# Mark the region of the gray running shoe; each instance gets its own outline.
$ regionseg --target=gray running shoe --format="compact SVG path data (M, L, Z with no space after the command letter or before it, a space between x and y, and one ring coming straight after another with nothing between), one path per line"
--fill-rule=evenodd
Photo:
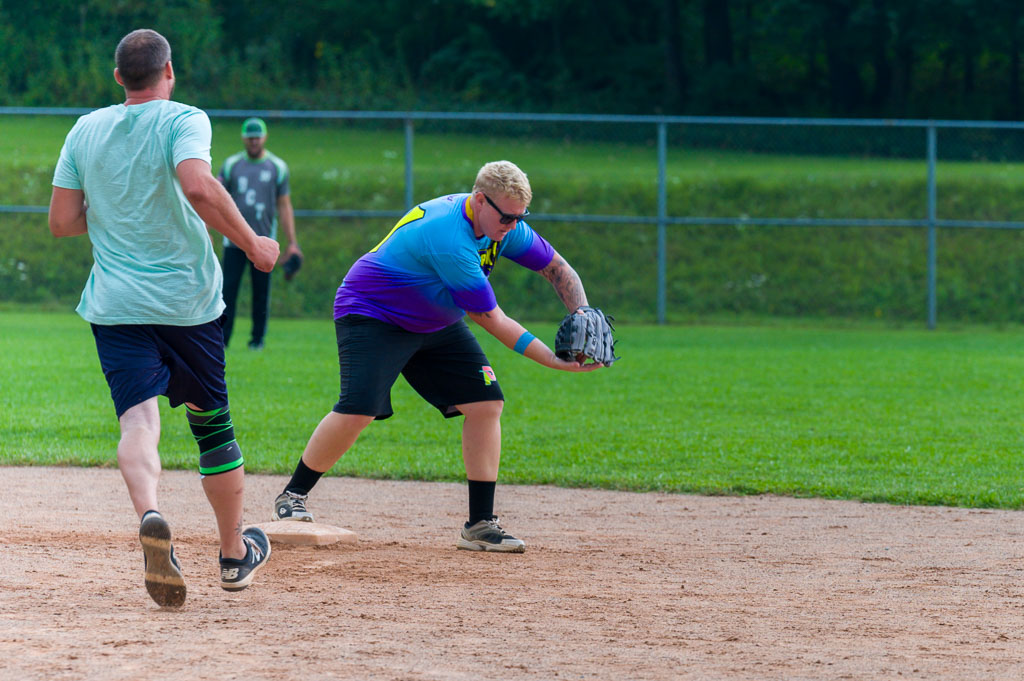
M299 495L291 492L285 491L275 499L275 511L272 520L286 520L295 521L314 522L313 516L306 508L305 504L309 495Z
M237 591L242 590L249 586L256 574L267 562L271 554L270 540L262 529L251 527L242 532L242 539L247 549L246 557L239 559L220 558L221 580L221 588L230 591Z
M496 515L491 518L479 521L471 526L464 526L457 544L458 549L477 551L506 552L522 553L526 551L524 542L507 533L499 524Z
M144 579L146 588L153 601L163 607L179 607L184 604L186 597L186 587L181 570L171 542L171 532L168 524L159 513L154 511L146 513L142 520L139 533L144 555Z

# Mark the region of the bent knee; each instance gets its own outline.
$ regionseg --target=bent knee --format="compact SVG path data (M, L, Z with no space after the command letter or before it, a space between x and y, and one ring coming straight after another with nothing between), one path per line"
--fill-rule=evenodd
M490 400L457 405L457 407L467 418L482 419L500 419L503 410L504 400Z

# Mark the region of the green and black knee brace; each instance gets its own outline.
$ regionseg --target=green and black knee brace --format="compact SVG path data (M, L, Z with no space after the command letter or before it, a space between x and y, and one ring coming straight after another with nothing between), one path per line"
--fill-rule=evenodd
M230 471L243 465L243 456L235 438L229 408L225 407L204 412L194 411L186 405L187 419L200 450L199 470L202 476L213 475Z

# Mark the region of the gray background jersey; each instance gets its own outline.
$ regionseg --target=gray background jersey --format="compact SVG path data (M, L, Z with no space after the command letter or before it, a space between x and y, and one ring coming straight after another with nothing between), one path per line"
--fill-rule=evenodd
M253 162L244 151L235 154L226 160L218 177L234 200L244 218L258 235L276 238L277 224L276 206L278 197L289 194L289 174L287 164L269 151L265 151L263 159ZM235 246L225 238L225 246Z

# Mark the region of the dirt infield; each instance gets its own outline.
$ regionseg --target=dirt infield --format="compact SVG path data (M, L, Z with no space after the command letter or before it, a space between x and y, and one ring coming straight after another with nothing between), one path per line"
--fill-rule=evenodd
M466 500L462 485L325 478L310 501L318 519L357 531L359 543L326 547L275 546L271 562L250 589L231 595L217 588L213 518L195 474L164 472L162 508L171 525L190 591L183 609L161 611L144 592L136 521L117 470L0 467L4 505L0 526L0 680L121 679L411 679L1024 679L1024 515L1015 512L891 506L768 497L713 498L530 487L498 487L504 525L528 545L525 555L485 555L455 550L454 543ZM250 476L247 481L247 520L264 521L285 478Z

